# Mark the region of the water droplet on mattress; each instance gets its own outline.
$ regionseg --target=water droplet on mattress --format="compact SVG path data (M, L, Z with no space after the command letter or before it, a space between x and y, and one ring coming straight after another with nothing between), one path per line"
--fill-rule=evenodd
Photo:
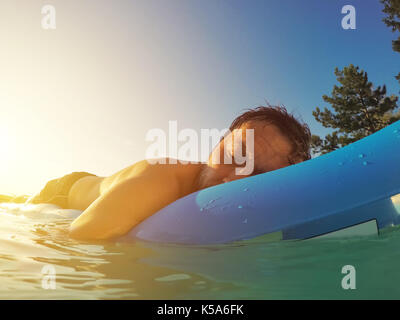
M242 209L244 207L242 205L238 205L238 209Z
M243 223L247 223L247 217L243 222Z
M212 203L216 200L213 199L212 198L209 202L210 205Z
M398 133L399 131L400 130L396 129L392 132L394 133Z
M361 153L360 155L359 153L359 158L364 158L365 156L365 155Z
M248 188L244 188L243 190L244 192L248 191Z
M343 166L343 162L339 162L338 164L339 166Z
M204 211L204 208L200 208L200 211Z
M363 165L365 166L369 164L367 161L363 161Z

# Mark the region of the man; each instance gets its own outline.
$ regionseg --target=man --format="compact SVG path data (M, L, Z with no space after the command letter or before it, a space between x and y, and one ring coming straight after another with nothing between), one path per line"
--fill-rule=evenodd
M213 150L207 163L173 164L151 164L145 159L108 177L100 177L84 172L77 172L49 182L42 191L29 202L36 203L53 203L65 208L79 209L84 211L70 226L70 235L75 238L84 239L108 239L123 235L142 221L170 203L195 191L208 187L253 175L271 171L310 159L310 145L311 135L308 126L300 122L287 112L285 108L267 106L249 110L235 119L229 129L229 134L224 136L217 147ZM242 145L223 143L231 139L238 131L245 136L246 129L253 129L254 139L254 145L253 154L248 155L254 160L254 169L251 173L244 175L238 174L241 166L235 161L218 163L212 159L223 159L226 154L234 155L237 148L246 148L245 139L240 140Z

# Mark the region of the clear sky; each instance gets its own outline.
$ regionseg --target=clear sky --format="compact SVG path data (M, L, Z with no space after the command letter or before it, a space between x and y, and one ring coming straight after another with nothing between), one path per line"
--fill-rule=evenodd
M100 175L108 175L143 158L149 143L145 140L146 132L153 128L167 129L169 120L178 120L178 129L225 128L243 109L264 104L267 99L272 104L283 104L310 125L312 132L320 135L327 132L311 116L316 106L325 107L321 95L330 93L335 82L334 68L354 64L367 71L373 84L387 84L389 93L398 93L399 87L394 77L400 70L400 58L391 48L391 40L396 37L382 22L382 6L378 0L177 0L129 0L124 1L76 0L63 1L2 0L0 6L0 36L2 43L0 54L0 193L29 194L39 190L47 180L75 171L88 171ZM341 7L352 4L357 10L357 30L341 29ZM55 5L57 26L55 30L44 30L41 26L41 7L46 4Z

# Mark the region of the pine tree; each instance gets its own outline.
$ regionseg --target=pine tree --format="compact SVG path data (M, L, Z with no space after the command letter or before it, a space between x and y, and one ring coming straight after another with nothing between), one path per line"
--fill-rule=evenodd
M312 147L314 154L323 153L327 153L354 142L375 132L400 119L400 112L396 113L398 96L386 96L386 86L374 88L372 83L369 82L367 73L352 64L342 70L335 68L335 74L340 85L335 85L331 96L323 95L323 100L331 105L334 111L332 111L325 107L323 112L318 106L313 112L315 119L325 127L335 129L332 133L327 135L322 139L318 136L312 135Z
M400 32L400 0L381 0L381 2L384 6L383 12L387 15L383 20L386 25L393 30L391 31L394 32ZM392 47L395 52L399 52L400 54L400 35L396 40L392 41ZM396 78L400 83L400 73L397 74Z

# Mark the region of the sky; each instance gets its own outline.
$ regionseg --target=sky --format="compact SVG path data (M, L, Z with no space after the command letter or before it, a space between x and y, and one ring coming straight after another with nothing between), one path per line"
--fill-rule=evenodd
M146 140L146 133L153 128L167 130L169 121L177 121L178 129L227 128L235 117L246 109L265 104L282 104L309 125L313 134L323 135L330 132L313 119L312 112L315 108L328 106L322 99L322 94L330 94L335 83L334 68L354 64L366 71L374 85L387 85L389 94L399 94L399 86L394 77L400 70L400 56L392 51L391 42L396 37L382 21L382 6L378 0L250 0L120 0L116 1L90 0L2 0L0 6L0 38L2 42L0 53L0 194L34 194L48 181L74 171L88 171L101 176L109 175L144 158L150 142ZM341 26L342 6L352 4L356 10L356 30L344 30ZM56 9L56 29L42 29L42 6L50 4Z

